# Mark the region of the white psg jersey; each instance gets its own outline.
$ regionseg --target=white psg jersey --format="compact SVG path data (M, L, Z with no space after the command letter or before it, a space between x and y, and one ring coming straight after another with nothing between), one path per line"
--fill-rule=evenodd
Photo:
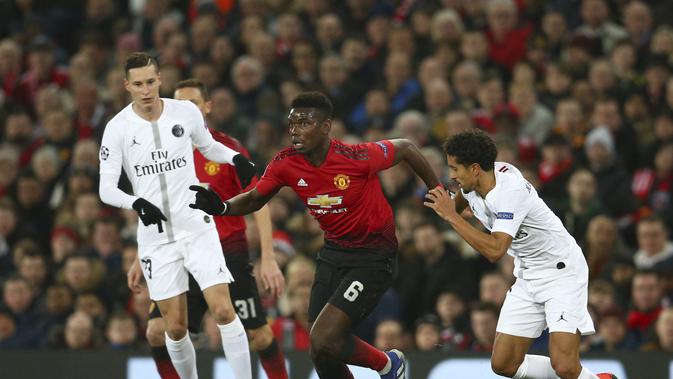
M169 221L163 223L163 233L158 233L157 225L144 226L139 220L138 231L138 245L156 245L171 242L215 228L214 220L203 212L187 207L194 199L194 194L188 187L199 183L195 173L193 158L193 146L208 146L215 142L206 127L202 115L196 106L190 102L163 98L163 110L158 120L150 122L137 115L130 104L109 121L105 128L100 151L100 173L120 175L122 166L131 183L134 195L145 199L160 209Z
M496 185L483 199L475 190L468 193L461 192L478 220L491 232L502 232L512 236L513 240L507 253L515 258L514 276L524 279L534 279L546 277L556 270L559 263L575 257L570 255L581 254L575 240L567 231L560 220L549 208L538 195L534 187L525 179L517 168L510 164L502 162L495 162L494 172Z

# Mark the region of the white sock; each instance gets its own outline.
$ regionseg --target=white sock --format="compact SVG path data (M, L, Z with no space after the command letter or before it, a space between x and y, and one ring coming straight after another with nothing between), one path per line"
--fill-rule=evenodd
M388 373L392 367L392 364L389 356L386 353L386 356L388 359L386 364L382 370L381 370L377 372L381 375L384 375Z
M553 368L549 357L537 355L530 355L526 354L524 360L513 377L513 379L556 379L558 378Z
M237 315L235 320L228 324L224 325L217 325L221 334L223 349L227 360L232 368L236 379L251 379L251 367L249 347L247 336L244 328Z
M181 340L177 341L172 340L166 333L165 336L165 341L167 349L173 365L181 379L197 379L198 377L196 363L196 356L194 347L188 333L184 336Z
M598 376L594 374L586 368L584 367L582 367L582 371L581 371L579 376L578 379L598 379Z

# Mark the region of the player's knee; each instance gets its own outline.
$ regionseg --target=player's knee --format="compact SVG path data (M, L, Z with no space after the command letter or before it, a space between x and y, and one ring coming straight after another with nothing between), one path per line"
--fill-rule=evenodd
M266 349L272 343L273 339L273 335L271 329L267 327L262 327L246 331L248 335L250 347L253 351L261 351Z
M330 357L337 356L342 345L342 341L334 334L327 331L319 331L315 327L311 330L310 337L310 341L312 349L312 357L319 357L323 356Z
M150 346L154 347L161 346L165 344L165 328L163 320L159 318L149 320L145 334L148 342Z
M171 325L166 325L166 333L170 339L174 341L181 340L187 333L187 327L186 323L176 322Z
M222 303L210 308L210 311L217 324L221 325L228 324L235 320L236 314L231 304L226 302L222 302Z
M578 377L582 368L575 362L569 360L563 359L552 359L551 363L554 370L557 376L563 379L574 379Z
M500 359L491 359L491 365L492 371L498 375L506 377L513 377L516 373L518 369L518 365L514 365L510 362Z

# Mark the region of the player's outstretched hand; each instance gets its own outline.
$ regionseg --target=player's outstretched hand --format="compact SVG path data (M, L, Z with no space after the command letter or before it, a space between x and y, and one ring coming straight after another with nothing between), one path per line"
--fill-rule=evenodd
M241 187L245 188L249 185L252 179L256 174L255 165L242 154L238 154L233 157L233 160L238 177L241 184Z
M138 198L132 205L132 207L137 213L139 217L145 226L148 226L153 224L157 224L159 233L163 233L162 220L167 221L166 217L159 208L143 198Z
M277 263L274 258L265 259L264 257L261 261L260 270L260 274L264 288L267 291L275 297L279 297L282 293L284 291L285 281L284 277Z
M127 284L132 293L138 293L140 290L140 283L143 276L141 268L138 259L135 259L127 274Z
M441 217L445 220L448 220L450 216L456 215L455 202L451 197L449 191L445 189L441 186L437 186L429 191L425 196L426 200L423 204L427 207L432 209Z
M191 185L189 189L196 192L195 196L195 200L193 204L189 204L189 207L195 209L199 209L211 215L220 215L225 211L225 207L219 196L212 189L197 185Z

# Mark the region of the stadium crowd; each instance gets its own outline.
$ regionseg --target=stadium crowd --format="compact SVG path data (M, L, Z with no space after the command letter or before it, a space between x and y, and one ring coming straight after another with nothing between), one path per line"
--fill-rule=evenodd
M517 164L582 247L590 268L589 303L598 333L583 340L584 351L673 351L673 117L673 27L664 24L673 18L673 3L664 1L588 0L449 0L427 1L403 0L215 0L209 1L115 0L19 0L0 4L0 188L0 348L61 349L148 349L144 336L149 301L147 290L133 295L126 286L126 272L138 254L135 243L136 213L104 207L97 194L99 144L106 121L128 103L121 63L130 52L146 50L157 57L161 66L162 96L171 98L178 80L194 77L207 84L213 104L207 125L237 138L248 148L261 172L276 152L289 145L286 120L289 103L302 90L320 90L335 103L331 136L351 143L403 136L416 144L448 186L446 159L440 147L446 137L473 127L489 132L499 145L499 160ZM399 348L426 351L491 351L499 308L513 279L511 258L491 265L422 205L425 187L403 164L382 172L381 183L396 215L400 265L394 285L357 333L381 349ZM314 257L323 242L321 229L289 190L271 200L275 255L287 279L286 293L279 299L263 296L277 340L284 350L308 351L307 307L314 271ZM196 348L220 351L219 333L213 320L207 316ZM252 250L258 249L259 241L251 218L248 235ZM545 334L534 346L546 350Z

